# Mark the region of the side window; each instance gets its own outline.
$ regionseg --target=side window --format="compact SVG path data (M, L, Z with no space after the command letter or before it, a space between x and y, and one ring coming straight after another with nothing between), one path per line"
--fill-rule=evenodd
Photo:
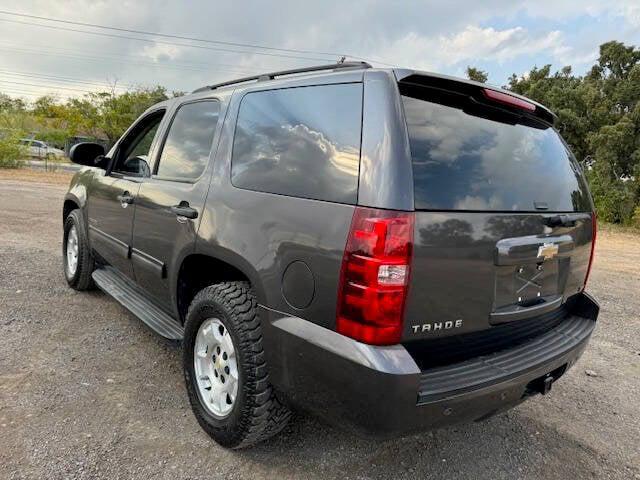
M137 176L149 176L150 172L149 167L149 153L154 139L164 114L164 110L162 111L153 113L139 121L134 128L120 144L116 158L116 162L113 168L114 172Z
M173 119L164 143L156 172L157 177L181 180L195 180L203 173L209 159L214 135L219 115L220 106L218 101L207 100L184 104L178 110Z
M356 204L360 154L362 102L362 84L338 84L284 89L249 93L243 98L240 106L233 145L232 162L232 183L237 187L264 192L344 203Z

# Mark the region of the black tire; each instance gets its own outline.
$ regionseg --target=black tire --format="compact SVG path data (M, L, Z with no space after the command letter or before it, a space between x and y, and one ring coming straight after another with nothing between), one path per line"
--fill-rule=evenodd
M70 287L80 291L89 290L95 287L91 275L95 268L95 263L89 247L87 234L81 211L75 208L66 218L64 224L62 249L63 257L63 268L66 280ZM67 259L67 242L70 229L75 226L78 238L78 252L77 267L74 273L69 270Z
M191 405L197 420L203 429L218 443L224 447L237 449L246 447L266 439L280 432L285 426L291 415L289 409L278 401L269 382L262 343L262 335L255 297L248 282L225 282L206 287L196 295L189 308L185 325L185 332L183 346L183 362L186 385ZM231 411L225 418L214 417L202 403L194 371L194 344L200 326L207 318L216 318L220 320L231 336L236 352L238 367L238 393Z

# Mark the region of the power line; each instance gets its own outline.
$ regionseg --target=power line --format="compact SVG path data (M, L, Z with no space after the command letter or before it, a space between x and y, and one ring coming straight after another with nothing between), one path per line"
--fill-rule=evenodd
M0 50L10 51L14 53L24 53L32 55L47 56L55 56L59 57L85 61L96 61L104 63L105 59L118 63L132 65L148 66L154 68L165 68L177 70L202 71L200 72L208 71L208 69L184 65L170 64L172 65L163 64L159 64L151 62L133 62L123 59L86 55L82 55L42 51L19 48L6 48L0 46ZM233 73L238 74L238 71L231 71L224 68L217 68L217 71Z
M128 55L124 54L112 55L107 55L103 54L97 55L93 55L89 52L57 47L52 49L51 47L38 45L20 43L18 44L4 42L0 42L0 45L11 47L12 49L27 50L34 52L42 52L43 49L51 51L54 53L60 53L64 55L79 55L88 58L102 58L120 61L124 58L129 58L135 60L141 61L151 60L150 58L140 55ZM204 62L176 62L172 60L171 65L177 67L184 67L200 69L201 65L209 68L214 67L228 67L240 73L248 74L252 72L235 64ZM146 64L164 66L167 64L161 64L151 61L147 61Z
M3 74L13 76L29 77L38 78L58 80L60 81L78 83L101 86L112 86L111 84L102 82L97 82L87 81L74 77L64 77L46 74L41 74L34 72L30 72L10 71L0 70L0 74ZM115 83L124 87L135 88L138 86L133 84L121 83L116 81Z
M112 59L107 57L103 57L86 55L78 55L54 52L50 52L16 48L10 48L0 47L0 49L14 53L23 53L31 55L46 56L53 56L85 61L93 61L104 62L105 59L113 61L117 63L122 63L131 64L131 62L124 60ZM161 65L148 62L135 62L134 65L148 66L153 67L197 71L202 71L203 69L185 66L177 67Z
M68 78L48 75L40 74L33 74L14 72L0 70L0 76L19 77L25 77L39 79L59 83L83 84L87 85L120 89L137 88L133 85L121 84L114 82L114 84L85 81L75 78Z
M2 87L0 87L0 94L4 94L14 98L16 98L15 95L24 95L36 97L42 96L41 94L29 91L25 91L17 89L9 89Z
M289 48L281 48L262 45L258 44L240 43L193 37L131 29L74 21L57 19L29 14L25 14L0 10L1 14L47 21L65 24L103 29L122 32L140 34L168 38L214 44L247 48L253 48L274 51L279 51L293 53L311 54L322 55L333 57L340 57L345 56L355 58L353 56L342 53L295 49Z
M0 83L6 83L13 84L21 86L28 86L37 87L45 89L51 89L51 85L47 85L28 83L24 83L5 80L0 79ZM73 88L72 87L54 86L55 90L62 89L62 90L75 91L85 93L98 93L91 90L85 90Z
M4 74L0 74L0 84L5 83L24 83L24 81L29 82L29 84L42 88L54 91L60 88L65 89L72 89L85 92L112 92L119 95L127 92L131 92L133 90L122 87L103 85L88 86L82 85L78 85L74 82L60 83L60 80L54 80L44 79L36 77L35 81L40 81L43 83L31 84L35 80L16 77L5 78Z
M245 51L228 49L181 43L169 42L157 40L113 34L74 29L65 27L54 26L22 21L5 19L0 19L0 21L17 24L35 26L55 30L74 32L106 37L139 41L156 44L186 47L230 53L238 53L243 54L296 59L300 59L325 62L334 60L336 59L318 58L262 52L253 51Z
M9 96L16 95L26 95L34 97L38 97L49 96L58 97L59 95L63 95L67 98L78 98L76 97L71 97L72 93L68 93L69 97L67 97L67 93L58 92L54 93L49 92L45 93L41 91L31 90L27 89L17 88L0 86L0 94L8 94Z

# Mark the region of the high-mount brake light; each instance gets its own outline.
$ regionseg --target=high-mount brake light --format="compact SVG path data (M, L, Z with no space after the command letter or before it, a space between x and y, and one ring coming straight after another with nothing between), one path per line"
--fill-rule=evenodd
M597 233L597 216L596 212L592 212L591 216L592 220L592 232L591 249L589 261L586 276L585 274L584 287L586 288L587 283L591 270L593 263L594 258L595 248Z
M486 98L495 102L533 112L536 110L536 106L532 103L528 102L524 100L508 94L489 89L484 88L482 91Z
M336 326L338 332L362 342L377 345L398 344L401 338L405 305L409 282L410 268L413 246L414 216L412 212L391 211L360 207L355 208L343 258L339 287Z

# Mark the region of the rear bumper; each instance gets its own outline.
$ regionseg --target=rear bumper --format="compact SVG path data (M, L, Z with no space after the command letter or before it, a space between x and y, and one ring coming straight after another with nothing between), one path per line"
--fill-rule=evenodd
M266 318L265 345L272 383L278 392L293 404L315 413L335 425L366 436L389 437L462 422L480 420L516 405L535 392L545 389L577 361L583 352L594 329L599 307L589 295L581 294L570 315L554 329L524 344L495 354L421 372L404 346L380 347L365 345L296 317L291 317L263 308ZM554 378L545 383L544 378L550 375Z

